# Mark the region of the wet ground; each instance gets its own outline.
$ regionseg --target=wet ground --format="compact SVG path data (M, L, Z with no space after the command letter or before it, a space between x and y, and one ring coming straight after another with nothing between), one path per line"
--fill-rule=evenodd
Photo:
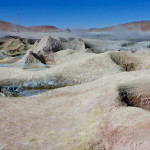
M0 96L7 97L23 97L37 95L47 91L51 89L25 89L20 86L16 87L18 86L9 85L11 86L6 86L0 85ZM23 68L28 70L31 71L37 71L44 70L48 68L52 67L54 66L50 65L45 67L39 68L29 68L31 69ZM0 68L3 67L11 67L11 64L0 64ZM34 82L33 84L35 84Z
M48 91L48 89L32 89L26 90L28 89L23 89L22 87L10 86L0 86L0 96L7 97L24 97L28 96L37 95L44 92Z
M49 90L44 89L46 90L33 89L35 90L25 90L19 93L18 96L21 97L31 96L40 94Z
M9 67L11 65L9 64L0 64L0 67Z

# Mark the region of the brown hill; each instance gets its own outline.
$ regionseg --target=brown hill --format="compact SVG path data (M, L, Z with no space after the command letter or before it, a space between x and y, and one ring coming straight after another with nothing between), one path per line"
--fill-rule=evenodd
M49 32L53 31L54 32L59 32L63 30L57 28L53 26L43 25L45 26L37 26L29 27L28 29L39 32Z
M18 25L11 23L3 21L0 21L0 30L5 31L16 32L21 31L25 32L30 31L30 30L23 26Z
M47 32L58 32L63 30L57 28L53 26L40 26L26 27L22 26L7 22L3 21L0 21L0 29L1 31L14 32L21 32L19 31L24 32L44 32L42 31Z
M119 28L121 29L122 27L129 30L134 31L141 31L146 32L150 31L150 21L139 21L137 22L132 22L124 24L117 25L103 28L92 28L88 30L91 32L109 32L118 30Z

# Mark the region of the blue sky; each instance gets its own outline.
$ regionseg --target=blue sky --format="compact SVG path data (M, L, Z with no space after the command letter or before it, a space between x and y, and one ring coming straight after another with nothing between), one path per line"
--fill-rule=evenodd
M146 20L150 20L150 0L0 0L0 20L7 21L26 26L47 25L52 25L63 29L68 27L71 28L89 28L102 27L125 23L128 22Z

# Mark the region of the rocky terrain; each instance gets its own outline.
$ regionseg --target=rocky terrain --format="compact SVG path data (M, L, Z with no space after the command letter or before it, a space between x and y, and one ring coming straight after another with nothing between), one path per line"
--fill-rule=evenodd
M33 37L19 34L9 35L0 38L0 149L3 150L148 150L150 146L150 85L150 42L147 38L142 40L138 38L134 39L106 39L91 33L78 36L70 37L67 35L62 37L51 34L48 36L38 35Z

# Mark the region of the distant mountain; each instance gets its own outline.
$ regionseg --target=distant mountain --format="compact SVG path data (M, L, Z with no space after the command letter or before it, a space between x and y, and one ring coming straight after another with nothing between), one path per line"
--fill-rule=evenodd
M26 27L22 26L7 22L3 21L0 21L0 29L1 31L14 32L21 32L19 31L24 32L59 32L63 30L57 28L53 26L40 26Z
M26 32L30 30L26 28L26 27L18 25L11 23L3 21L0 21L0 30L5 31L15 32L22 31Z
M38 26L28 27L28 29L39 32L49 32L53 31L54 32L59 32L63 30L57 28L53 26L50 26L44 25L42 26Z
M126 29L132 31L140 31L147 32L149 31L150 33L150 21L140 21L136 22L132 22L124 24L117 25L103 28L92 28L88 30L91 32L108 32L115 31L123 29Z

